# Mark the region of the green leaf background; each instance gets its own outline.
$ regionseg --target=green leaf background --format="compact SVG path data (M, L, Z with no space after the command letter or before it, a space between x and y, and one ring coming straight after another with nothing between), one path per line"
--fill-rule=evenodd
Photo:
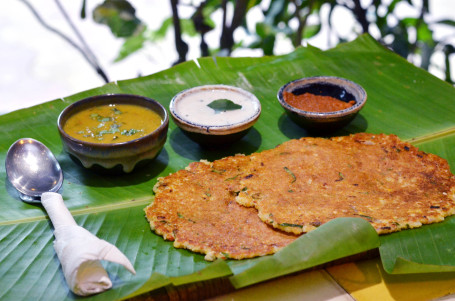
M353 122L335 135L363 132L395 134L425 151L434 153L448 160L451 167L455 172L455 91L453 87L411 64L380 45L368 35L325 52L311 46L300 48L288 55L253 58L200 58L197 63L190 61L149 76L105 85L101 87L0 116L0 161L4 161L9 146L19 138L28 137L37 139L46 144L56 156L63 169L65 179L61 193L78 224L100 237L116 245L132 262L138 274L132 275L117 264L104 263L114 285L113 289L89 299L122 299L154 290L167 285L178 285L228 276L232 284L238 288L379 247L384 267L389 273L410 273L454 270L455 262L455 241L451 238L455 232L455 219L449 217L445 222L416 229L378 237L370 225L361 219L339 218L304 236L275 255L246 260L206 262L202 255L176 248L151 231L144 215L143 208L153 201L152 188L157 178L183 168L193 161L204 159L213 160L238 153L248 154L271 148L287 140L309 135L286 116L276 98L277 91L285 83L303 77L325 75L339 76L355 81L364 87L368 95L367 104ZM56 125L58 114L72 102L89 96L110 93L128 93L148 96L168 107L172 97L182 90L203 84L223 84L237 86L254 93L262 103L262 114L255 126L241 141L223 150L211 151L201 148L189 139L171 121L166 146L152 164L127 175L111 176L97 174L82 168L63 151ZM52 225L41 207L22 202L6 178L5 168L3 163L0 168L0 298L6 300L53 300L78 299L67 288L59 263L52 246L53 240Z

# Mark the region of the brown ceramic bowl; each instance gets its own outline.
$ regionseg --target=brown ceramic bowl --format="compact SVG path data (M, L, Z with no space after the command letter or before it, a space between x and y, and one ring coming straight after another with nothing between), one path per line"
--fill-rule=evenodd
M132 171L138 163L145 161L149 161L155 158L163 147L167 138L167 134L169 119L166 109L161 104L154 100L143 96L123 94L109 94L85 98L70 105L63 110L60 115L57 122L58 128L63 145L65 151L79 160L82 165L87 168L93 168L98 170L107 171L120 167L123 172L127 173ZM151 133L137 139L119 143L111 143L107 144L87 142L75 138L67 134L63 129L64 126L69 117L76 113L93 106L104 105L109 104L132 104L148 108L158 113L162 120L162 124L155 130Z
M278 92L277 97L280 104L284 109L290 118L296 123L310 131L319 132L333 132L345 126L351 122L366 103L367 95L364 89L359 85L349 80L343 78L327 76L314 77L304 78L292 81L282 86ZM330 96L339 100L346 102L354 100L355 104L348 108L342 110L329 112L316 112L301 110L289 104L283 96L284 92L289 92L295 95L301 95L305 93L309 93L321 96Z
M205 85L188 89L181 92L174 96L170 104L170 113L173 120L189 138L203 146L208 147L217 147L230 144L240 139L245 135L258 119L261 113L261 105L258 99L251 93L240 88L224 85ZM215 111L210 105L220 100L232 102L236 109Z

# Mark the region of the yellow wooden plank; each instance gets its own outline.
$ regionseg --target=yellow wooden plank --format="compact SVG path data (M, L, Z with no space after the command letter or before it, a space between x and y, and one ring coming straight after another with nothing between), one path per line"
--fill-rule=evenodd
M455 273L439 273L417 274L393 275L386 273L383 268L379 258L368 260L350 263L332 267L326 269L329 274L349 293L358 301L369 300L383 300L381 301L394 300L406 301L408 300L417 301L421 300L424 301L437 299L455 293Z
M261 301L266 300L270 301L287 300L285 301L316 300L347 301L353 301L352 297L343 290L330 276L325 270L315 270L286 276L273 280L237 290L231 293L211 299L211 301Z

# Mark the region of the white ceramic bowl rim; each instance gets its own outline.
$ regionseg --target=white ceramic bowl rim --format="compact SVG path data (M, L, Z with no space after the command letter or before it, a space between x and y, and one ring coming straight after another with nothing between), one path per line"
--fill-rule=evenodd
M354 111L358 111L365 103L367 95L365 90L358 84L352 81L343 78L332 76L318 76L314 77L302 78L290 82L282 86L279 90L277 96L280 103L288 109L301 115L304 115L308 117L321 118L327 117L328 118L345 115ZM356 103L350 107L342 110L330 112L315 112L302 110L288 104L283 97L283 92L291 88L308 86L316 83L327 84L337 86L342 88L354 95Z
M169 107L171 115L175 118L180 122L190 127L194 127L206 129L208 132L213 130L218 131L228 130L234 128L247 124L254 120L260 115L261 111L261 103L254 94L241 88L227 85L219 84L215 84L213 85L204 85L190 88L183 90L175 95L172 99ZM248 118L239 122L227 124L228 125L208 125L200 124L193 122L187 120L176 113L175 109L176 103L187 95L192 93L196 93L202 90L213 90L211 89L224 90L228 90L236 93L241 94L247 97L257 104L257 108L255 112Z

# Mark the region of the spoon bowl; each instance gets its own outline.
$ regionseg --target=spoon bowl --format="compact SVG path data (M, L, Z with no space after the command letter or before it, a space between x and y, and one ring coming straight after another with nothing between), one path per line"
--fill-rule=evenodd
M6 156L5 164L7 176L10 182L18 191L21 199L26 202L36 203L40 203L42 193L47 192L56 192L61 188L63 181L63 174L60 165L50 150L43 143L31 138L22 138L13 143L9 149Z

